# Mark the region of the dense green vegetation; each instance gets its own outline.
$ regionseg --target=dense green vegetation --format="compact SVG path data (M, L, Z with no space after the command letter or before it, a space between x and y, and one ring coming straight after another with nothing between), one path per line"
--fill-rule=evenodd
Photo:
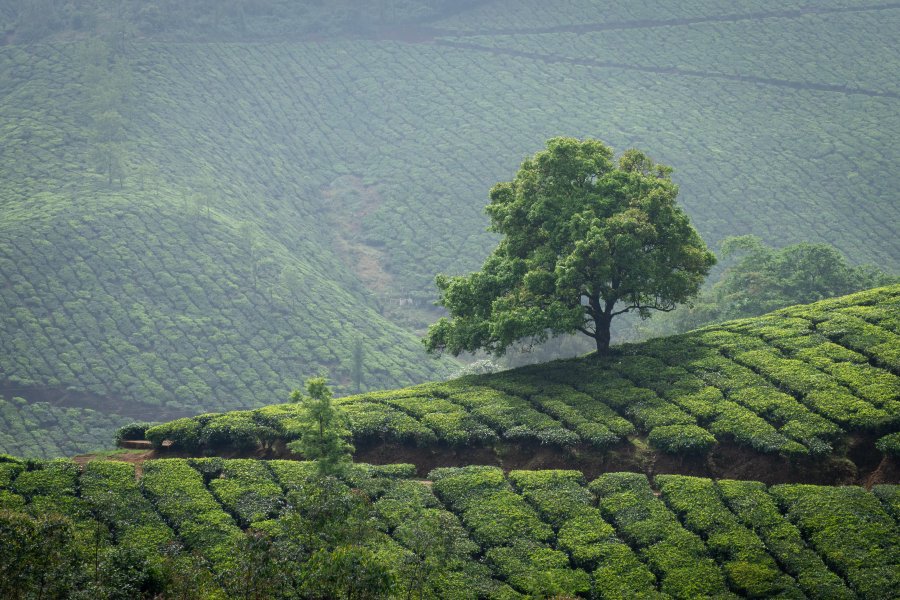
M110 447L110 430L127 424L130 420L126 417L88 408L59 407L45 402L30 402L20 397L4 398L0 395L0 450L14 452L21 456L40 458L52 458L60 456L70 456L91 449Z
M498 467L437 468L426 481L413 480L411 465L354 465L339 478L317 476L314 464L304 462L207 459L166 459L147 462L138 482L132 464L91 462L82 471L68 461L20 461L7 456L0 464L0 565L3 589L28 597L43 585L34 568L45 568L57 576L43 597L60 597L80 587L102 598L147 596L162 590L199 597L320 597L353 597L361 580L369 583L368 597L537 598L559 595L592 598L802 597L883 599L900 593L900 534L888 499L897 496L897 486L881 485L871 493L861 488L784 485L769 488L755 482L723 481L677 476L659 476L653 481L634 473L607 473L588 484L578 471L514 471L505 476ZM51 541L58 544L51 555L41 555ZM42 539L33 532L54 532Z
M663 452L677 455L703 454L718 443L730 442L760 453L792 457L841 455L849 436L858 433L881 438L876 447L886 454L896 454L896 436L900 422L900 358L897 353L900 284L806 305L792 306L761 317L726 322L686 334L618 347L610 357L596 355L396 390L349 396L335 401L346 413L355 443L366 445L387 440L417 446L492 446L502 441L542 444L565 448L582 445L605 451L635 434L646 435L650 445ZM271 444L271 439L295 440L303 428L302 407L284 403L259 409L186 418L149 428L146 437L158 446L167 439L187 451Z
M0 380L3 395L35 402L73 390L86 398L78 406L147 420L277 402L306 377L328 374L338 393L406 385L439 377L453 369L423 360L410 330L434 318L424 307L434 297L433 274L472 271L496 241L485 231L484 196L491 183L509 179L520 159L553 135L603 138L616 149L653 148L655 159L674 166L681 199L703 238L713 244L730 235L755 233L768 244L828 240L854 263L873 262L895 272L900 254L892 227L898 127L894 83L898 9L854 0L830 0L812 9L766 0L742 4L740 16L731 2L564 2L550 10L540 2L453 3L409 0L367 4L363 12L346 10L355 3L89 2L0 2L0 120ZM556 25L613 28L574 39L565 31L533 32ZM2 449L48 455L69 452L49 441L38 450L3 442ZM645 20L694 19L661 26ZM564 57L547 63L544 53ZM314 27L318 39L303 38Z
M727 265L715 282L708 286L692 304L642 326L652 332L682 332L710 323L758 315L795 304L805 304L862 290L896 283L900 278L889 275L870 265L853 266L830 245L803 243L790 245L777 249L765 245L755 235L727 238L722 243L719 256Z

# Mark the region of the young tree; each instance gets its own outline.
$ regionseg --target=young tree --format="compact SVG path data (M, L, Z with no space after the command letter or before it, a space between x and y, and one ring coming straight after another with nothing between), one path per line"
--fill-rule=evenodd
M305 412L301 428L299 439L287 445L290 450L301 454L307 459L315 461L320 474L326 475L338 473L350 462L353 447L347 440L349 433L345 425L344 416L332 403L332 393L326 384L325 378L319 377L310 379L306 383L308 397L303 397L297 389L291 395L291 401L302 403Z
M354 390L357 394L360 393L362 384L364 361L364 350L362 340L356 337L354 344L352 358L351 376L354 386Z
M547 148L524 161L514 180L493 186L487 211L491 219L491 230L502 235L499 245L487 259L481 271L464 276L437 275L436 282L441 294L440 302L451 314L431 326L424 341L429 351L469 352L482 349L499 356L518 339L529 338L533 342L542 342L552 335L580 332L594 339L598 355L609 351L610 323L615 316L634 310L644 319L654 310L667 311L695 296L715 259L676 202L678 188L670 179L671 167L656 164L639 150L627 150L614 162L612 149L596 139L557 138L547 141Z

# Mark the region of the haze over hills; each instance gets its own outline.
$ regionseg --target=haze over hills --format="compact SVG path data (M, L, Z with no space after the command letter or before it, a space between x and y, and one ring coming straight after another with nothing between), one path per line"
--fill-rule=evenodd
M704 238L713 245L726 236L753 232L771 244L828 240L856 262L871 262L896 273L900 260L896 231L898 202L892 176L900 162L897 73L900 4L833 0L813 7L763 0L741 4L711 0L699 3L563 2L550 12L540 1L469 3L450 14L445 3L406 3L393 13L369 13L325 22L275 1L269 13L244 12L244 22L226 11L209 21L200 2L151 27L128 1L117 15L103 8L79 20L64 11L56 28L30 32L13 2L0 5L6 44L0 48L0 367L6 431L89 423L60 441L29 440L22 453L48 456L91 448L129 418L167 419L205 411L256 407L285 399L290 388L312 374L327 374L341 393L409 385L445 376L457 366L425 359L415 334L430 316L434 273L475 270L494 242L482 211L490 185L510 178L519 162L554 134L601 138L620 150L636 145L675 169L681 200ZM71 9L47 1L48 11Z

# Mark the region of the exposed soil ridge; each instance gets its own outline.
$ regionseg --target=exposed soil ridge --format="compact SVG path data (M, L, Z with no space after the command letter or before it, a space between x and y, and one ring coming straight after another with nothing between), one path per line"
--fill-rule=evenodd
M408 463L416 466L418 476L424 478L433 468L478 465L499 466L505 471L517 470L569 469L581 471L589 481L604 473L624 471L645 473L649 478L661 474L676 474L710 478L760 481L768 485L795 483L826 485L860 485L870 488L878 483L900 483L900 461L879 452L874 446L876 435L858 435L849 439L846 456L811 457L792 459L778 455L762 454L730 442L722 442L705 455L671 455L655 451L640 437L633 437L610 449L602 450L583 445L564 448L548 445L504 442L491 446L457 446L435 445L420 447L406 443L377 441L357 443L353 461L377 465ZM164 448L141 454L140 461L158 458L217 456L225 458L286 459L295 460L301 458L288 451L283 441L271 448L248 451L226 449L197 453Z

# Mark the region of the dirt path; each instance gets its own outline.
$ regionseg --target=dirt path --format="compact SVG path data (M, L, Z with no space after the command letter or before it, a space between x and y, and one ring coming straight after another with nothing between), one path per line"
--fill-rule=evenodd
M73 457L72 460L79 465L82 466L95 460L109 460L129 463L135 465L135 475L136 479L141 479L143 472L142 466L145 461L157 457L154 450L144 451L126 450L112 453L101 453L97 454L91 453Z

